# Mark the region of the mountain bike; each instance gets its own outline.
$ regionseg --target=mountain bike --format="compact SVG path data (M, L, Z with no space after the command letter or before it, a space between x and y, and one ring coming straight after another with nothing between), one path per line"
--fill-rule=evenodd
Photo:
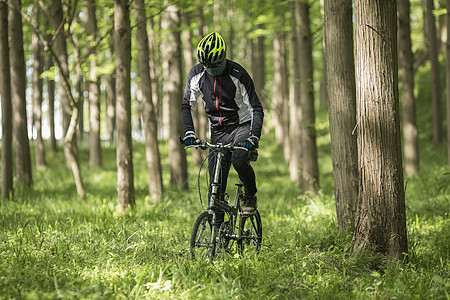
M248 251L254 251L259 252L262 240L262 227L261 218L259 212L252 214L242 214L240 208L243 201L243 184L241 180L236 185L237 189L234 204L228 203L229 195L225 194L222 200L219 194L221 190L221 185L219 180L222 160L227 151L248 150L248 149L239 145L218 143L212 144L206 141L198 141L196 145L185 146L185 149L190 148L198 148L203 150L210 149L209 155L216 155L214 174L211 180L210 190L207 209L202 212L195 221L191 236L190 245L190 251L192 258L212 258L218 254L223 252L232 254L237 253L241 255ZM216 209L224 210L225 214L224 222L217 229L216 225ZM252 161L255 161L257 157L256 149L249 152ZM200 173L203 163L198 174L199 196L201 201L200 182Z

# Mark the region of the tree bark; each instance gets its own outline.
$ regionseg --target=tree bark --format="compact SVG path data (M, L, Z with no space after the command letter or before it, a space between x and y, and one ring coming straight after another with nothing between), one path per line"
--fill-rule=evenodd
M402 259L408 250L406 224L405 199L403 181L398 94L398 80L396 0L356 0L355 5L355 41L356 53L355 60L356 64L357 130L358 156L360 180L359 198L355 220L355 230L353 239L355 252L369 248L379 252L385 253L395 259Z
M436 146L444 143L443 120L441 100L442 96L441 94L440 71L440 67L438 59L438 51L436 27L436 21L433 12L434 8L434 4L433 0L426 0L426 34L430 50L429 58L431 63L431 77L432 83L431 87L432 99L433 121L433 144Z
M402 85L401 95L402 105L403 131L404 147L405 171L407 175L416 175L419 171L419 158L418 135L418 131L416 121L416 113L414 91L414 72L413 65L414 59L412 51L411 39L410 14L410 0L397 0L398 6L399 36L399 57L401 65Z
M58 87L60 95L60 100L63 110L64 151L67 168L72 171L74 178L78 195L83 199L85 196L85 191L81 175L76 140L76 127L78 120L79 113L78 108L78 102L73 98L69 81L69 72L67 58L67 48L64 27L65 23L63 17L62 5L60 0L53 0L51 7L51 21L56 32L55 43L54 58L58 66L60 77L58 83ZM75 57L75 61L79 66L79 57ZM77 78L77 82L81 81L79 72ZM77 52L74 52L74 56L78 56Z
M46 76L45 79L47 87L48 105L48 109L49 121L48 119L50 129L49 146L53 152L57 152L57 147L55 131L55 84L53 76ZM49 71L53 65L53 61L52 56L47 52L44 58L44 71ZM50 29L49 18L48 16L45 16L44 27L46 30ZM52 39L52 34L45 34L44 37L47 44L51 44L50 43Z
M140 80L140 84L142 91L143 109L143 113L146 141L146 157L149 180L149 192L151 197L154 202L160 201L163 190L163 184L160 160L160 154L158 144L158 139L157 120L152 99L152 85L150 80L149 53L149 46L146 25L146 16L144 0L135 0L135 5L137 29L136 33L138 52L138 61Z
M91 166L100 167L102 164L101 141L100 136L100 92L99 79L96 72L97 64L95 52L93 50L89 57L89 75L87 76L89 88L89 123L90 127L89 136L89 144L90 164ZM93 47L96 41L97 31L96 9L95 0L85 0L86 3L84 24L87 36L91 42L91 47Z
M447 31L446 54L446 88L447 92L446 96L447 108L447 136L448 158L448 165L450 165L450 0L446 1L447 12L446 17Z
M173 5L169 5L163 17L162 27L163 31L167 32L163 38L163 48L164 58L163 67L164 81L165 79L163 101L168 104L169 120L169 153L170 167L171 183L181 188L188 189L187 174L187 167L186 154L181 143L179 141L179 137L183 131L180 117L174 117L179 115L180 106L180 102L183 97L181 55L181 42L179 29L180 25L180 17L178 8Z
M296 21L296 15L298 12L295 2L290 2L291 20L291 67L292 71L290 83L291 84L290 91L290 127L289 131L290 137L290 162L289 167L291 180L300 184L301 177L300 179L299 173L301 168L301 150L302 146L301 141L301 133L299 124L302 122L302 117L303 113L300 101L300 68L301 68L299 59L299 33Z
M42 51L39 41L39 37L34 31L32 36L33 56L33 117L34 127L36 131L35 152L35 158L36 168L40 169L44 168L46 164L45 159L45 152L43 139L42 134L42 100L43 82L40 76L43 71L43 66L41 53ZM32 19L36 22L32 25L39 29L39 21L40 19L38 6L36 4L33 10L34 18Z
M55 61L58 66L60 77L57 83L57 87L60 98L60 100L62 111L63 137L67 133L70 121L71 111L69 96L65 85L64 78L68 78L69 75L66 38L64 32L64 21L61 0L52 0L51 9L51 22L55 31L55 34L53 46L56 57L54 57ZM71 167L69 162L70 156L70 152L68 148L64 146L64 152L66 160L66 166L70 171Z
M196 110L194 114L194 124L196 129L196 133L198 138L203 140L207 138L209 130L209 124L205 110L204 105L198 105ZM205 31L204 29L205 25L203 12L200 6L198 6L196 11L197 15L197 21L199 34L199 38L198 43L205 35ZM227 57L228 55L228 49L227 51ZM227 48L229 45L227 43ZM198 150L194 152L199 152Z
M131 130L131 102L130 85L131 55L131 32L129 12L130 1L126 0L114 0L114 7L115 45L116 55L116 85L117 101L116 105L117 153L118 190L119 210L121 212L125 211L129 207L133 208L135 204L134 175L133 168Z
M9 21L10 57L11 79L11 92L13 108L13 134L15 146L15 160L17 180L19 184L24 184L27 186L32 186L32 173L30 151L27 126L26 99L25 91L26 87L26 75L24 53L21 8L21 0L10 0Z
M190 27L191 21L191 16L189 12L183 14L182 18L184 26L183 25L184 29L182 33L183 45L183 51L185 70L184 74L188 74L189 72L195 64L194 55L193 57L194 51L192 44L192 31ZM192 151L192 153L195 165L200 166L202 162L205 157L205 151Z
M272 103L274 112L274 122L276 141L278 145L283 151L284 158L288 163L289 159L289 110L288 102L289 96L289 91L287 73L286 35L284 31L284 27L285 21L284 16L284 12L277 12L276 15L278 25L274 32L273 45L274 55L273 59L274 65L274 78Z
M11 199L13 192L13 172L12 137L12 130L13 126L12 119L11 82L9 55L8 30L8 7L5 2L0 2L0 71L2 75L0 78L0 88L2 117L2 142L1 146L2 152L2 199Z
M312 37L310 28L309 9L309 4L305 2L297 2L296 4L298 13L295 16L298 27L299 41L299 62L301 62L299 75L300 81L300 104L302 108L302 116L300 124L302 149L301 160L301 177L299 187L305 191L310 192L316 192L319 187L319 178L316 141L315 119L314 100L313 73L312 44Z
M358 195L358 156L356 135L352 134L356 123L356 97L355 66L353 52L352 0L324 0L324 38L326 70L328 97L328 104L334 183L338 229L343 232L353 225L356 203Z

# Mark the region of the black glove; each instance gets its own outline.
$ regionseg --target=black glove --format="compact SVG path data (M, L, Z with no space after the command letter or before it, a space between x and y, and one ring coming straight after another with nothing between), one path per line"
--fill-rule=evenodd
M183 142L185 146L187 146L196 145L198 140L198 139L195 134L196 133L189 133L188 135L187 133L183 139Z
M249 150L255 149L259 147L259 139L255 136L251 136L244 141L242 145Z

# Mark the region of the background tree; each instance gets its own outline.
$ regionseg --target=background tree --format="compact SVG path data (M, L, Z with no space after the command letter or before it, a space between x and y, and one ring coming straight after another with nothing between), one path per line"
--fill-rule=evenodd
M410 32L410 5L409 0L398 0L399 42L399 57L401 65L402 85L401 96L402 106L403 131L405 166L406 175L416 175L419 170L419 159L418 132L416 122L416 113L414 91L414 74L413 63L414 59L412 51Z
M13 172L12 137L12 109L10 71L8 32L8 7L5 2L0 1L0 71L2 75L0 78L0 91L2 115L2 142L1 146L2 152L2 199L8 199L12 196L13 190Z
M183 97L181 55L181 42L179 29L180 25L180 18L179 9L173 5L169 5L164 15L162 23L162 28L166 33L163 40L162 50L165 54L163 68L165 84L164 85L164 93L163 100L167 105L169 120L169 155L170 165L171 183L183 188L188 188L187 181L187 167L186 154L179 140L179 136L183 134L180 113L181 101Z
M143 106L143 117L145 130L146 150L146 157L149 180L149 192L152 199L156 202L160 200L163 192L163 184L158 143L158 139L157 120L152 99L152 85L150 81L149 48L148 38L146 26L147 21L146 16L146 12L144 0L135 0L135 6L137 29L136 36L137 40L140 84L142 90Z
M299 172L301 168L301 133L299 124L302 122L302 116L303 114L300 99L300 72L299 43L300 37L297 22L299 11L296 2L290 2L289 4L291 15L291 66L290 95L289 99L290 107L290 125L289 129L290 143L290 164L289 162L290 176L291 180L295 182L300 182Z
M448 161L448 165L450 165L450 0L447 0L446 3L447 12L446 17L447 34L446 53L446 88L447 92L446 96L447 108L447 143Z
M82 198L86 195L81 175L76 138L76 127L78 120L79 112L78 114L79 104L78 100L81 93L78 90L76 98L73 97L71 89L66 39L68 36L75 48L74 39L70 39L71 34L66 34L65 27L66 22L64 16L62 5L60 0L52 0L51 11L51 19L54 30L55 30L54 46L51 51L59 70L60 77L58 81L58 87L63 114L64 151L67 168L72 171L74 178L78 195ZM80 82L80 67L79 54L74 51L74 56L76 65L78 82ZM72 20L69 18L67 25L71 24ZM73 17L73 13L69 12L68 15Z
M24 52L21 8L22 8L21 0L11 0L9 3L9 24L10 56L11 80L11 93L13 109L13 133L15 148L15 162L17 178L19 184L24 184L28 186L32 186L32 175L30 151L27 127L27 119L25 91L26 87L26 76Z
M131 105L130 82L131 60L131 32L129 12L130 1L126 0L114 0L114 16L115 34L114 38L115 42L116 58L116 94L117 92L116 113L117 143L117 181L118 189L119 211L123 212L129 207L133 207L135 203L134 176L132 153L131 126Z
M356 91L353 46L352 0L324 0L324 45L326 49L326 61L328 100L328 107L333 166L334 190L336 201L336 206L338 229L342 231L348 229L353 223L356 203L358 195L358 156L356 136L353 131L356 123Z
M301 173L300 184L300 188L305 190L314 192L318 190L319 186L319 178L316 141L315 118L314 97L313 74L312 41L312 36L310 27L309 6L309 2L296 2L296 10L295 19L299 36L299 61L301 65L299 74L300 84L300 98L302 110L302 116L299 124L301 132L301 160L300 167Z
M355 43L357 118L358 157L360 174L360 190L355 222L355 229L353 241L355 251L370 248L380 252L386 253L395 259L402 259L408 251L406 225L405 196L403 186L403 180L398 96L397 35L396 0L356 0L355 5Z
M442 144L444 140L442 108L441 101L442 96L441 92L440 73L440 67L438 59L438 50L436 26L436 20L433 13L434 7L434 0L426 0L426 37L429 47L429 57L431 65L431 80L432 86L431 85L433 120L433 144L438 145Z
M53 63L53 59L51 53L45 53L44 60L44 64L45 78L47 90L48 112L48 123L50 135L49 138L49 146L52 151L55 152L57 151L57 146L55 132L55 91L54 72L52 71ZM50 32L49 16L45 14L44 19L43 26L46 32L43 36L44 40L47 45L51 44L52 39L52 35L48 32Z
M275 19L273 41L273 65L274 70L273 85L272 108L274 112L273 116L274 122L276 140L279 147L283 149L283 153L287 162L290 156L289 137L289 106L288 104L289 94L287 60L287 52L286 33L284 28L285 24L285 17L286 9L281 5L275 6L274 17Z
M33 58L33 122L36 133L35 150L35 161L37 169L41 169L46 166L44 144L42 134L42 110L43 88L43 82L41 78L41 75L43 71L43 60L41 55L42 49L39 39L39 35L34 31L32 36ZM39 29L40 12L38 7L36 4L33 9L34 22L33 26Z
M99 79L97 75L97 64L96 51L91 51L89 57L89 73L87 77L89 89L89 142L90 164L97 167L102 165L100 130L100 92ZM85 0L85 6L83 7L84 13L84 26L86 31L87 39L89 43L90 49L94 48L97 41L97 24L95 0Z

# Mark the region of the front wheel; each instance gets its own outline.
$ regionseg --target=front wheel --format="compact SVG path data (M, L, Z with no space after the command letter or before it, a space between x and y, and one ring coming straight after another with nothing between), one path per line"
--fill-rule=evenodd
M190 250L192 258L211 258L215 255L216 241L213 237L214 233L214 225L212 224L212 220L213 216L209 212L205 211L199 215L194 225L191 237L190 246Z
M238 244L238 250L241 255L247 251L256 251L257 254L260 250L262 239L262 227L261 218L258 211L253 215L246 215L241 216L239 227L239 236L237 244Z

